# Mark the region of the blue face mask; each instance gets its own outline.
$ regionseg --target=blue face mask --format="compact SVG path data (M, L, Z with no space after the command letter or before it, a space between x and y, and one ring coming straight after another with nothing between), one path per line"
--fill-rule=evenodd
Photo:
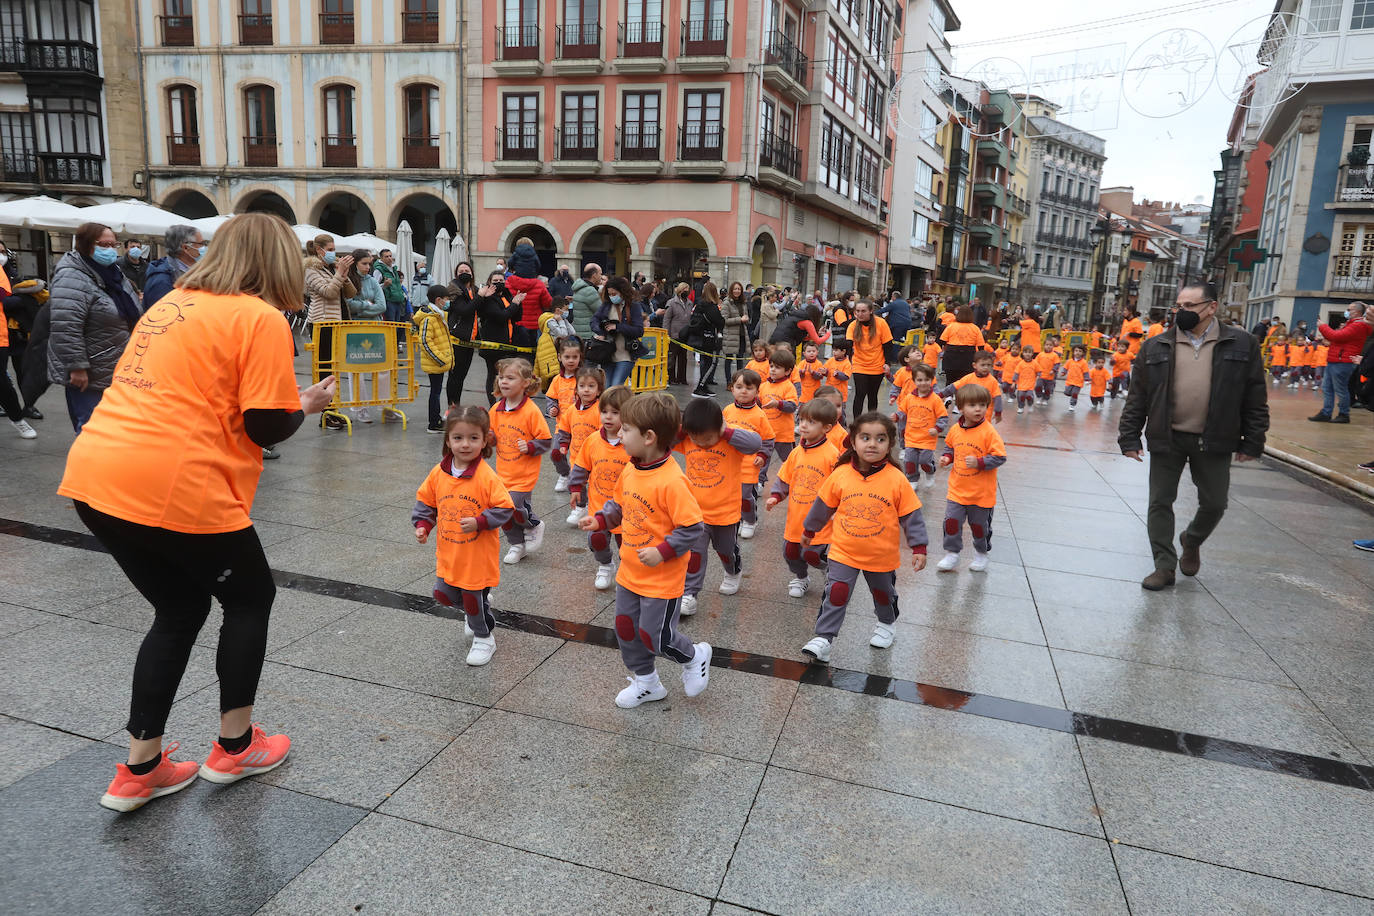
M205 245L201 245L198 249L198 258L204 257L209 247Z
M96 247L91 258L98 264L105 266L113 265L118 260L118 253L116 249L103 247Z
M135 246L128 249L128 256L132 259L140 259L143 255L143 248Z
M337 254L333 250L324 252L323 259L325 263L332 264L336 262Z
M616 294L612 294L609 298L611 303L617 305L621 304L623 300L622 296Z

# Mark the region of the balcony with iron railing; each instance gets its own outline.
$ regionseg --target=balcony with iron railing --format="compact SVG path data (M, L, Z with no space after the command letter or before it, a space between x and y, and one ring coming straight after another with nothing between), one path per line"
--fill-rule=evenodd
M28 40L24 42L25 54L23 69L27 71L48 73L75 72L94 76L99 73L98 50L94 44L82 41L60 40Z
M645 124L634 123L617 128L616 143L616 157L618 161L629 162L659 162L662 158L660 129L657 124Z
M763 71L765 80L794 96L800 98L806 94L809 59L796 45L794 41L780 30L774 30L768 35L763 57Z
M727 19L710 19L682 20L681 26L680 57L689 58L703 57L710 58L719 58L727 55L728 33L729 29ZM689 64L693 69L688 72L700 72L704 64Z
M538 125L526 125L512 124L496 127L496 154L498 162L538 163L542 160Z
M274 135L268 136L249 136L244 138L244 165L248 167L276 167L278 163L278 138Z
M201 162L201 149L199 135L174 134L167 137L168 149L168 164L179 166L199 166Z
M402 42L408 44L418 44L439 43L439 14L437 10L408 10L403 12Z
M658 72L664 68L664 24L660 21L634 21L617 24L617 71L625 73Z
M1332 294L1369 295L1374 294L1374 255L1363 255L1357 256L1337 255L1334 259L1334 269L1329 290Z
M554 151L556 160L591 162L598 161L600 157L599 142L599 129L594 125L580 125L568 127L555 128L555 138Z
M968 153L960 149L956 149L951 152L950 159L950 171L963 170L967 171L969 163L969 157Z
M947 265L941 265L937 268L936 277L939 282L955 284L962 284L964 280L964 272L959 268Z
M689 123L680 126L677 157L681 160L688 161L724 162L724 126L720 124Z
M410 134L403 137L403 167L407 169L438 169L440 164L440 158L439 135Z
M40 176L40 167L36 153L21 150L15 151L0 149L0 183L9 182L38 184Z
M1023 198L1014 194L1008 194L1008 209L1024 217L1029 214L1029 203Z
M263 46L272 45L274 40L273 31L273 18L271 13L261 13L257 14L239 14L239 24L240 44L246 46Z
M542 74L542 33L540 27L533 25L510 26L498 26L495 30L495 59L493 65L502 75L531 76Z
M961 208L953 205L945 205L942 210L941 221L953 228L963 227L966 219L965 211Z
M194 21L192 16L164 16L156 16L160 29L162 47L194 47Z
M769 133L762 136L760 142L759 164L761 169L771 169L800 182L801 151L796 145L774 134Z
M68 184L94 186L104 185L103 157L97 154L38 153L42 179L45 184Z
M351 12L327 12L319 14L320 44L341 45L350 45L355 43L355 14Z
M601 27L599 23L580 23L582 24L557 26L555 32L555 59L571 59L576 60L601 58Z
M1356 167L1348 164L1339 167L1335 196L1335 203L1374 206L1374 163Z
M22 69L26 62L26 54L24 40L6 35L0 35L0 71L13 71Z
M330 168L353 168L357 166L358 156L357 139L355 135L326 135L322 138L323 162L324 166Z

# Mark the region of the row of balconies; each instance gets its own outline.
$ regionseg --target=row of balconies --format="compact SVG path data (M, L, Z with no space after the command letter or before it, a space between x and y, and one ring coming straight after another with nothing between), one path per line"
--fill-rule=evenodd
M1059 247L1087 251L1094 250L1095 246L1089 238L1081 238L1066 234L1046 231L1038 231L1036 235L1036 242L1043 244L1055 245Z
M439 42L439 15L437 11L402 11L402 43L413 44L432 44ZM318 43L333 45L350 45L356 43L355 12L327 12L318 14L319 28ZM157 17L161 45L165 47L192 47L196 45L194 17L189 15L165 16ZM238 44L249 46L273 45L274 41L273 17L271 13L239 14Z
M1098 211L1098 200L1094 197L1082 197L1072 194L1050 190L1042 190L1039 196L1042 201L1066 207L1094 212Z
M0 37L0 70L27 72L38 74L60 73L64 72L99 75L98 49L94 44L73 40L42 40Z
M439 169L440 152L438 136L407 136L403 137L403 167L407 169ZM357 166L357 137L353 135L325 135L321 140L323 166L331 168L353 168ZM279 165L278 150L279 144L277 135L243 137L243 166L253 168L274 168ZM199 166L203 163L200 136L175 133L167 138L169 164L176 166Z
M96 154L53 154L19 150L4 150L0 155L0 182L49 185L81 185L98 187L104 185L103 168L103 156Z

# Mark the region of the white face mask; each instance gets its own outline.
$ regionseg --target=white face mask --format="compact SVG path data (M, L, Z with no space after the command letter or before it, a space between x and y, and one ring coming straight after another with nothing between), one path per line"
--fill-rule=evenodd
M0 267L6 266L9 260L8 254L0 253Z

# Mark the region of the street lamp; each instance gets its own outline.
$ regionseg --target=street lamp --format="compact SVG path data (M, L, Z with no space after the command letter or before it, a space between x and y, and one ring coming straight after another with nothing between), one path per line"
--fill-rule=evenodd
M1101 323L1095 319L1103 316L1102 302L1105 291L1105 277L1106 247L1105 240L1109 235L1111 230L1110 223L1105 216L1099 216L1098 221L1087 230L1094 247L1094 271L1092 295L1089 308L1092 318L1091 324Z

